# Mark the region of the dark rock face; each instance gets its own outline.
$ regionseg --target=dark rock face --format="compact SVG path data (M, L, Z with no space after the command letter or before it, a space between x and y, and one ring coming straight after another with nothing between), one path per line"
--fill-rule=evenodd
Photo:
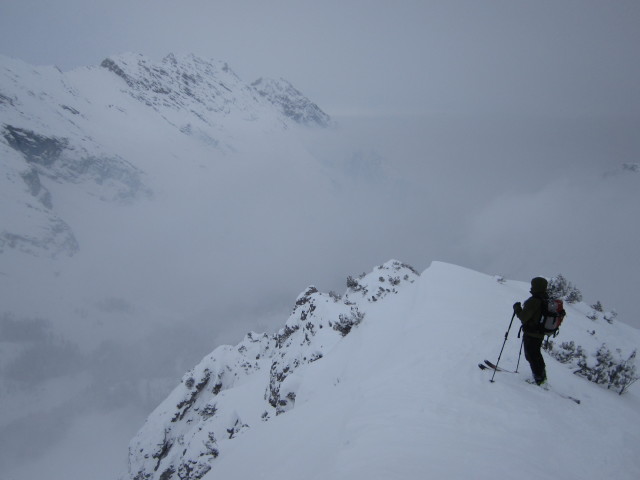
M2 135L10 146L24 155L27 162L49 167L59 158L62 152L68 145L67 140L53 137L47 137L26 129L19 128L9 125L5 125Z
M228 113L233 110L241 110L255 107L255 101L249 101L253 95L251 88L242 82L224 62L207 61L193 55L188 55L179 59L171 53L159 63L153 63L141 55L133 56L120 56L106 59L101 63L101 67L111 71L126 82L128 94L142 103L158 111L165 109L186 110L206 124L211 124L211 113Z
M23 158L25 163L21 171L16 172L14 181L21 179L27 191L39 204L31 204L29 215L41 218L38 229L24 230L4 227L0 232L0 253L11 248L35 256L57 257L61 255L72 256L79 251L80 247L71 226L56 213L55 200L43 180L48 180L65 184L92 184L100 186L103 200L128 203L143 195L150 195L150 191L143 183L141 171L119 157L101 157L88 155L80 149L72 148L69 139L43 135L32 130L5 124L0 133L6 144Z

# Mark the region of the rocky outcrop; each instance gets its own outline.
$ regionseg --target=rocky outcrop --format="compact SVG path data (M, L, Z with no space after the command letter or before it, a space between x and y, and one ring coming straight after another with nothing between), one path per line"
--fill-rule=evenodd
M9 146L22 154L27 162L45 167L49 167L55 163L60 157L62 153L68 146L68 141L63 138L49 137L42 135L27 129L15 127L11 125L5 125L2 134Z
M290 83L282 78L278 80L260 78L256 81L252 83L252 87L263 97L279 109L283 115L299 124L311 126L327 127L331 125L331 118L316 105L306 97Z
M267 421L294 408L307 370L317 362L321 362L341 340L366 319L366 309L374 308L389 295L399 293L403 286L414 282L419 275L412 268L397 261L390 261L358 279L361 289L354 291L351 287L343 297L333 294L323 294L311 285L297 298L293 310L284 327L273 335L249 333L236 347L223 346L216 349L193 369L185 374L180 384L151 415L131 443L129 451L130 480L198 480L215 467L215 460L224 453L226 444L258 423ZM377 296L375 301L368 295L382 283L386 286L375 290Z
M53 207L50 193L44 188L40 179L40 175L61 183L81 183L90 182L101 186L108 185L110 192L102 192L101 196L107 200L130 201L142 195L148 195L152 192L142 182L143 173L128 162L116 156L99 156L90 154L77 147L71 147L69 139L43 135L27 129L5 125L2 134L9 146L22 155L29 167L21 176L33 196L38 197L48 209Z

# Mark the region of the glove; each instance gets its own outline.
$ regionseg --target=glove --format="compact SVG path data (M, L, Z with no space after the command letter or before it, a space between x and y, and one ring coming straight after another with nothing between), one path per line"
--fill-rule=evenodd
M522 311L522 307L520 302L516 302L513 306L514 313L517 314L521 313Z

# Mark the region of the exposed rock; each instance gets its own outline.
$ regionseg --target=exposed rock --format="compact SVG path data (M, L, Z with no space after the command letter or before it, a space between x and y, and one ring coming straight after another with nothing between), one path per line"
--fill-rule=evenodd
M237 347L225 346L219 347L184 376L181 383L161 405L155 410L130 444L130 479L135 480L198 480L209 471L215 471L215 459L224 454L226 443L235 439L257 422L267 421L294 408L299 395L299 387L306 368L319 361L365 318L353 301L336 300L337 296L321 293L311 285L296 299L292 313L282 329L274 335L249 333ZM398 293L403 286L413 282L418 275L413 268L392 260L359 279L361 284L367 286L375 284L382 278L393 283L392 289L385 290L387 295ZM262 390L243 390L249 383L264 386ZM358 299L371 306L366 296ZM384 303L385 294L378 297Z
M58 160L62 152L68 145L68 141L65 139L44 136L27 129L20 128L5 124L2 134L9 145L14 149L22 153L28 162L48 167Z
M278 108L287 117L300 124L312 126L328 127L331 123L330 117L306 97L290 83L282 78L278 80L260 78L252 84L253 88L262 96Z

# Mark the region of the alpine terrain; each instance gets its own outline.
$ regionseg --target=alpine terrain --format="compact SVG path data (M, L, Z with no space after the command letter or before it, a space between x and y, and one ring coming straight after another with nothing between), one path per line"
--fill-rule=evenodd
M485 139L485 131L435 119L397 118L399 136L390 135L386 118L344 128L288 80L263 78L246 82L225 62L172 53L158 61L129 52L101 59L96 65L65 71L0 57L0 480L125 479L129 480L418 478L639 479L640 409L635 361L640 334L595 298L583 300L572 285L550 269L570 263L596 286L605 285L634 309L635 237L639 168L633 155L620 157L620 166L574 174L540 172L538 161L526 162L541 184L525 181L513 156L536 155L537 132L532 143L501 150L508 133ZM512 325L498 366L511 372L483 368L498 359L515 302L527 299L529 274L552 279L569 312L559 334L545 348L550 388L528 385L528 364L519 354L518 320ZM524 259L534 237L522 219L549 213L545 224L562 226L563 242L544 234L536 258ZM322 292L389 258L399 258L346 280L346 292ZM475 178L496 155L503 171ZM432 258L443 258L474 270L436 261L426 267ZM402 262L425 261L418 270Z
M484 479L506 478L561 479L639 478L640 464L637 454L640 401L636 387L619 396L622 387L613 385L614 372L627 367L629 384L636 378L633 360L640 336L639 330L606 320L606 315L581 302L567 302L567 316L559 336L548 343L546 359L550 386L545 389L525 382L531 375L525 359L519 360L518 325L513 326L499 365L519 373L497 372L491 384L492 371L477 368L484 358L496 359L509 323L511 303L527 297L529 284L483 274L449 264L435 262L422 274L394 259L357 278L349 277L344 295L322 293L311 285L299 295L283 328L273 335L250 333L236 346L220 346L184 375L180 384L155 410L130 444L129 475L130 480L245 478L288 479L413 479L417 478ZM604 372L604 387L589 374L596 371ZM603 364L603 349L608 351L609 364Z

